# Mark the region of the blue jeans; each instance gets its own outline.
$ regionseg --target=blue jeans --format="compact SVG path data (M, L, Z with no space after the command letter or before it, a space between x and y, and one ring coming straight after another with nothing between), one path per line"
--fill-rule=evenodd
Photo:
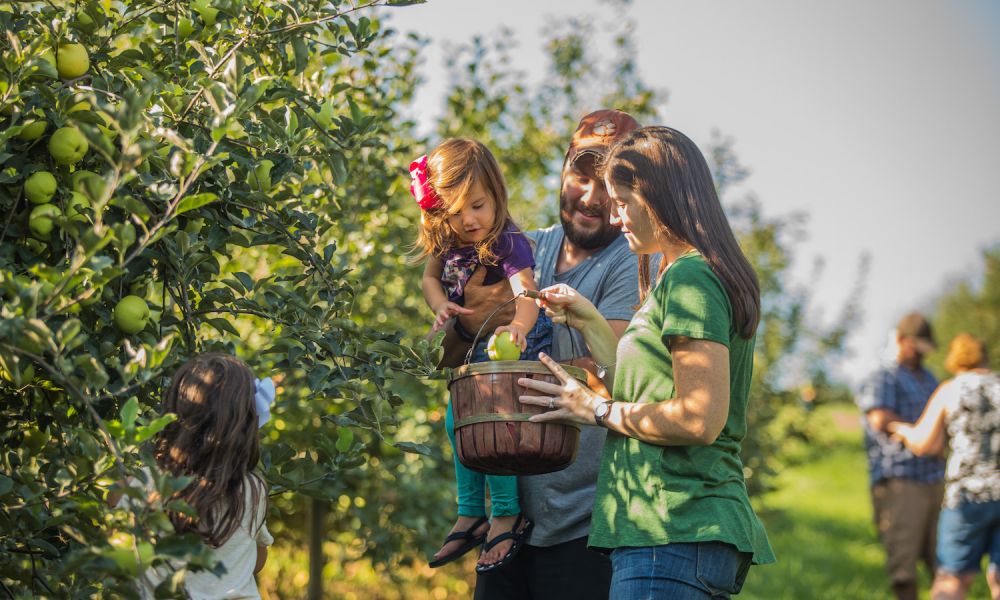
M988 554L991 567L1000 567L1000 502L969 503L965 502L954 508L945 508L941 511L938 523L937 561L939 569L949 573L957 575L980 572L982 557Z
M734 546L720 542L697 542L693 543L677 543L648 547L627 547L615 549L611 554L612 568L612 579L609 597L618 600L649 600L663 598L674 600L698 600L726 598L739 593L751 564L752 555L738 551Z

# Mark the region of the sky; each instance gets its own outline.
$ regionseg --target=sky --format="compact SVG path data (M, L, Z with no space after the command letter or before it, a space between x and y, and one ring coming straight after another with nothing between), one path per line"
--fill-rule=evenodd
M911 310L926 310L958 280L980 278L982 250L1000 241L1000 2L989 0L843 0L835 1L637 0L627 10L635 25L635 47L640 77L650 86L667 91L658 122L680 130L707 149L715 129L734 140L734 150L752 174L739 192L755 194L769 217L805 212L807 237L795 245L794 282L810 286L814 321L832 323L854 289L860 257L870 255L871 263L862 300L863 318L848 341L849 355L840 366L840 378L855 385L875 368L888 333L902 315ZM427 4L391 10L391 26L428 37L416 107L420 129L429 133L444 107L446 52L477 34L494 35L505 25L517 35L512 65L536 83L544 71L543 29L559 17L592 15L598 27L614 10L598 0L533 1L431 0ZM826 265L817 281L812 270L817 257ZM610 41L597 35L592 43L607 49Z

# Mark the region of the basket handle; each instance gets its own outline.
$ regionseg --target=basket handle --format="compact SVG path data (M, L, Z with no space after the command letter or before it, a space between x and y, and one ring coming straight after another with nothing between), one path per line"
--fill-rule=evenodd
M530 290L525 290L510 299L502 303L493 310L482 324L477 332L473 341L465 357L465 365L470 364L472 355L485 326L490 322L495 314L512 302L516 301L519 297L526 296L532 298L537 298L541 296L538 293Z
M471 364L471 358L480 337L484 328L491 320L496 313L510 303L515 301L522 296L533 299L543 298L543 294L539 291L526 289L512 298L506 301L493 310L478 330L472 344L465 357L465 365ZM568 324L564 324L568 331L573 355L577 355L577 348L576 341L573 330Z

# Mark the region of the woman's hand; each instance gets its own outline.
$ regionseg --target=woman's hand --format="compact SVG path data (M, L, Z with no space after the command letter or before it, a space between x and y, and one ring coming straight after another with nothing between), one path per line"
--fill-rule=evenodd
M560 385L528 378L522 378L517 381L520 385L540 394L534 395L520 395L520 403L546 407L553 410L530 417L531 422L567 422L591 425L595 425L594 408L606 399L572 377L557 363L544 353L539 353L539 359L559 381Z
M915 431L915 427L911 424L897 421L889 423L886 427L886 429L890 434L891 439L904 445L908 445Z
M438 332L451 317L460 314L472 314L473 311L455 303L450 301L446 301L434 308L436 317L432 329L433 332Z
M559 284L540 290L540 298L535 301L539 306L545 309L546 313L554 323L563 323L576 329L582 329L585 323L596 318L603 318L597 309L588 299L573 288L565 284Z

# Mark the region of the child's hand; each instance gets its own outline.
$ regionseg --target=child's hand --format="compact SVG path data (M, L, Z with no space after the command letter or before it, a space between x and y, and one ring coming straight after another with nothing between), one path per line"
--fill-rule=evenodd
M432 329L433 333L439 331L452 316L460 314L473 314L474 311L461 306L453 302L447 301L438 306L435 310L436 316Z
M513 343L517 344L522 352L526 349L527 344L526 335L518 326L511 324L496 328L494 334L497 335L505 331L510 333Z

